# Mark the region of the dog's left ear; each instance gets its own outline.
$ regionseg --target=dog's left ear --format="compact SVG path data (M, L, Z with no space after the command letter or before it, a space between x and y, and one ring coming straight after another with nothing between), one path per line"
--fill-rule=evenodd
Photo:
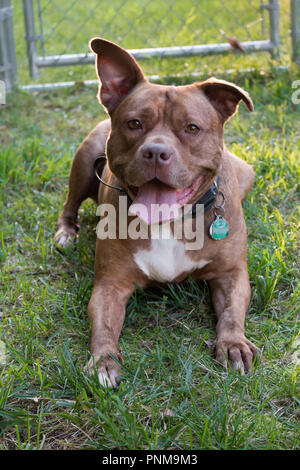
M241 88L234 84L223 80L219 80L212 76L211 78L199 84L200 88L217 111L223 122L227 121L237 110L240 102L242 99L250 112L254 111L254 106L249 94Z

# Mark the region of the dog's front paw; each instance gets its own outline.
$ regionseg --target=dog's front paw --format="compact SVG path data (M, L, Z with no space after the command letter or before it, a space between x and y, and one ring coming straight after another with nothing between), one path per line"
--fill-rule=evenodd
M54 237L54 242L57 246L59 248L66 248L71 246L77 243L78 241L78 234L76 229L72 228L60 228L56 233Z
M234 336L230 337L228 336L222 337L217 339L215 348L216 350L216 360L226 368L228 368L229 363L234 370L239 370L242 375L246 373L251 371L253 362L255 357L258 356L258 351L254 344L249 341L244 335L239 336Z
M104 387L112 388L116 387L120 383L123 378L120 365L121 357L119 353L115 356L106 354L102 356L98 355L93 355L90 359L86 368L85 369L90 375L94 374L95 368L97 369L97 373L100 385ZM116 357L116 360L113 358Z

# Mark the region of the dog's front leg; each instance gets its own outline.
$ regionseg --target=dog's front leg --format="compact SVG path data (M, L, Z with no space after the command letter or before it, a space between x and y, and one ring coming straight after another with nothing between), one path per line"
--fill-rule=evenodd
M240 370L242 374L251 370L253 361L256 354L256 347L245 337L244 330L244 322L250 299L250 287L246 263L245 265L226 273L219 277L209 282L214 308L218 318L216 329L217 333L216 344L216 359L226 367L229 361L234 369Z
M69 180L69 187L67 197L57 223L57 231L54 237L56 244L62 248L70 245L77 241L77 234L79 227L77 223L78 211L81 204L85 199L90 198L96 201L98 200L98 192L99 182L94 173L94 163L98 156L105 156L105 146L107 137L110 127L110 120L105 120L98 124L82 143L78 149L73 160ZM98 173L102 172L105 162L99 162L98 169Z
M88 308L88 312L91 323L92 332L91 343L91 356L88 367L92 372L96 366L100 384L104 386L114 387L121 381L121 371L120 366L111 356L115 357L121 361L118 342L123 323L125 316L127 302L134 289L134 285L124 282L120 282L110 279L101 278L95 284L89 304Z

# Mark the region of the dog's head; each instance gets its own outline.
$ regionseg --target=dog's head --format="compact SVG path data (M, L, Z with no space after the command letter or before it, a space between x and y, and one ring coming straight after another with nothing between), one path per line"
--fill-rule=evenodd
M130 54L115 44L100 38L95 38L90 41L90 47L96 54L96 69L100 80L99 101L106 107L111 119L111 132L107 142L107 156L111 170L123 184L134 201L146 205L167 203L181 205L195 202L211 185L221 164L223 151L223 125L237 110L240 101L243 100L249 110L253 111L253 103L248 93L232 83L212 78L200 83L184 86L165 86L149 83L145 77L141 68Z

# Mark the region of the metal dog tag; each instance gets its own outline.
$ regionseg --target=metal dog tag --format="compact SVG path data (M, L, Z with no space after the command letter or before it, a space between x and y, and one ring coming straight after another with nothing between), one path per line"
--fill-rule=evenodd
M223 239L226 238L229 234L229 225L227 221L221 216L216 214L216 218L210 226L209 233L212 239L217 240Z

